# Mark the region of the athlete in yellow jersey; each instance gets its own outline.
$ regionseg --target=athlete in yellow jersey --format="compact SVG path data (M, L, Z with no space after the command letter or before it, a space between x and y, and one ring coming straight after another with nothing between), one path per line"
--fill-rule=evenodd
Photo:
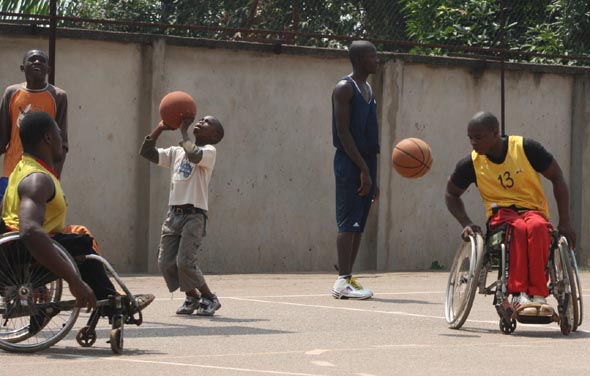
M445 199L448 209L464 228L462 234L464 238L477 232L481 233L481 229L471 221L465 209L461 196L471 183L476 183L485 206L490 230L506 223L511 227L510 259L508 285L509 292L513 294L512 303L521 315L553 315L553 308L547 304L545 297L549 295L545 272L551 241L548 205L541 183L540 174L551 181L559 213L558 229L575 249L576 236L570 221L568 188L559 165L550 153L538 142L518 136L500 137L498 119L490 112L479 112L469 121L467 133L474 151L470 155L459 161L447 184ZM541 303L541 310L526 307L532 300L536 303Z
M19 132L25 154L10 176L2 207L2 223L8 230L19 231L21 239L33 257L43 266L66 281L79 306L96 307L96 299L105 299L110 295L118 294L105 272L102 263L92 260L82 262L79 266L81 278L56 250L50 240L50 236L60 243L73 256L93 254L92 239L87 235L63 234L67 208L63 191L54 169L64 155L59 128L53 118L45 112L37 111L26 115L21 122ZM140 308L144 308L154 300L154 296L150 294L135 295Z

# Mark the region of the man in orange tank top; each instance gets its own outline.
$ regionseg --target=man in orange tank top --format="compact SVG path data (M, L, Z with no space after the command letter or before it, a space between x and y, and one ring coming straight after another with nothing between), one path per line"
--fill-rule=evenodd
M25 53L20 70L24 73L26 82L12 85L6 88L0 106L0 154L4 154L2 177L0 181L0 190L3 194L7 179L20 160L23 150L18 130L20 122L25 115L34 111L44 111L53 117L58 125L63 142L64 158L68 150L67 123L67 92L47 82L47 75L51 68L48 64L49 60L48 55L40 50L31 50ZM60 176L63 165L63 159L56 167L56 171Z
M445 197L448 209L464 228L462 234L464 238L477 232L481 233L481 229L471 220L466 211L461 196L472 182L476 184L486 208L489 229L493 229L507 223L511 232L508 289L513 296L512 301L513 308L525 316L552 316L553 309L545 299L549 294L545 272L551 241L548 207L540 179L540 174L551 181L559 213L558 231L566 237L570 245L575 248L576 235L571 224L569 210L569 192L560 166L550 153L537 141L519 136L500 136L498 119L490 112L478 112L469 123L467 133L473 149L472 153L458 162L456 168L448 180ZM530 306L531 301L542 305L540 311Z

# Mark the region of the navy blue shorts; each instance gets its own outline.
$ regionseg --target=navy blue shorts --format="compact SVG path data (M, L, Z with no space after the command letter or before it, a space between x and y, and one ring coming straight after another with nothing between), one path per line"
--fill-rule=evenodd
M368 165L373 183L371 191L365 196L359 196L357 191L360 186L360 170L344 152L337 151L334 160L334 169L336 185L336 219L338 228L338 232L363 232L365 227L374 194L375 194L377 157L365 158L365 161Z

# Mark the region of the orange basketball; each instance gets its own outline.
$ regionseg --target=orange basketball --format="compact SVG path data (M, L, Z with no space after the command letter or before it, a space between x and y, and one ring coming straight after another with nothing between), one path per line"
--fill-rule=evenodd
M428 144L419 138L407 138L400 141L393 149L391 158L393 168L402 176L408 178L417 178L423 176L430 170L433 160L431 150Z
M163 97L160 103L159 110L161 118L166 125L175 128L180 128L182 120L180 115L184 113L189 113L196 117L197 109L196 103L190 94L180 91L175 91L169 93Z

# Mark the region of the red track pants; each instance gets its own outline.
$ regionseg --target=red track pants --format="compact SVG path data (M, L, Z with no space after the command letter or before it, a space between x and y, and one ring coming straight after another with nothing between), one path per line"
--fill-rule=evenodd
M508 289L509 293L526 292L531 296L538 295L545 297L549 295L547 284L548 279L545 270L548 259L551 242L551 234L552 226L538 211L528 211L521 214L511 209L502 208L490 218L491 229L504 223L509 224L512 228L512 236L510 245Z

